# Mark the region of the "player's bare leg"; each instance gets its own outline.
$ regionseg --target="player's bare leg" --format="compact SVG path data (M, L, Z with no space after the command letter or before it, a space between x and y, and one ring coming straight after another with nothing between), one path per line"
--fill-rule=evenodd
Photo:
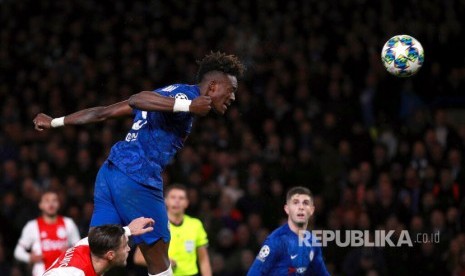
M166 243L161 239L152 245L143 244L142 242L139 246L146 262L149 274L155 275L163 272L167 271L170 266L170 262L169 260L168 253L169 243Z

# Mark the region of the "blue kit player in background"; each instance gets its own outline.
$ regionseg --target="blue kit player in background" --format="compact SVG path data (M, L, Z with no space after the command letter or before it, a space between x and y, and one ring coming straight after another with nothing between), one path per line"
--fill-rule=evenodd
M125 139L114 145L107 160L100 169L95 182L94 199L94 210L90 226L94 227L106 224L116 224L127 225L132 220L141 216L155 219L154 231L135 238L134 240L139 246L146 261L149 275L172 275L168 253L170 237L167 214L163 196L162 171L178 150L182 148L185 140L190 132L195 115L206 115L211 109L222 115L234 100L238 85L237 78L243 73L244 67L237 57L218 52L212 52L198 62L197 85L175 84L151 91L145 91L132 95L129 99L107 106L88 108L60 118L53 118L42 113L38 114L33 121L37 130L41 130L69 125L79 125L99 122L122 116L134 116L134 122Z
M304 235L310 218L314 212L313 198L311 191L304 187L298 186L290 189L286 196L286 202L284 209L288 217L288 222L274 231L268 236L256 258L248 272L247 276L264 275L270 276L273 275L329 275L323 259L321 247L311 247L311 237L310 242L299 245L299 235L303 238L309 238Z

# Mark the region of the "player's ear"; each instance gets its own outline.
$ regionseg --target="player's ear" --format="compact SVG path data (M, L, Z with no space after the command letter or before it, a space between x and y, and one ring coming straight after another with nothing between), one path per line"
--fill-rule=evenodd
M289 215L289 208L287 204L284 205L284 210L287 215Z
M110 261L114 259L115 255L115 251L111 250L109 250L105 255L106 259Z
M215 80L211 80L208 85L206 96L211 96L211 93L214 93L216 91L217 87L217 82Z

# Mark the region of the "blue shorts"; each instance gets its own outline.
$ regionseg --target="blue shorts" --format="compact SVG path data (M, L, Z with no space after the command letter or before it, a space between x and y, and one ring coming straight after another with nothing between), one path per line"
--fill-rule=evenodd
M107 224L120 224L126 226L134 219L143 216L155 219L154 231L138 236L131 237L136 244L143 243L150 245L162 238L165 242L170 242L170 235L166 208L162 191L156 188L138 183L127 176L112 163L108 161L103 164L98 173L95 184L94 197L94 209L90 225L92 227Z

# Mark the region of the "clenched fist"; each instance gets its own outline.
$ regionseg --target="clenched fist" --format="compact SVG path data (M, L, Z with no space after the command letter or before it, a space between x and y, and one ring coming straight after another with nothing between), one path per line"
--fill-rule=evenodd
M211 98L208 96L200 96L192 100L192 101L189 108L189 112L193 113L197 115L204 116L208 114L208 113L211 109Z
M33 120L34 126L35 124L35 129L39 131L43 131L42 130L51 128L51 125L52 117L42 113L39 113Z

